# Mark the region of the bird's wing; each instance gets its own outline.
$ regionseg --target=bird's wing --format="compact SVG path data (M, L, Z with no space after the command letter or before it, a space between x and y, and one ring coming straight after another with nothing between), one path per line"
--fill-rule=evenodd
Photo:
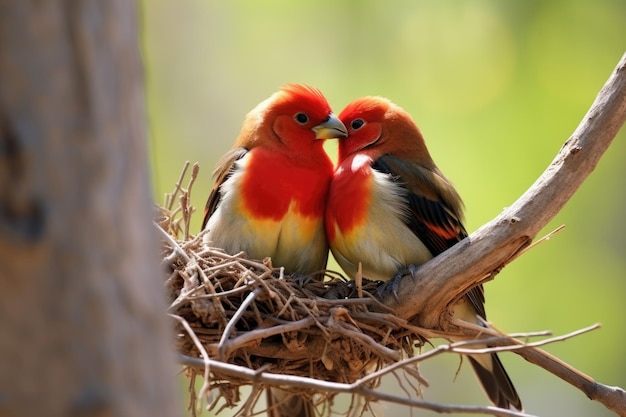
M390 175L391 179L406 190L405 196L407 211L405 221L407 226L424 244L435 257L468 236L467 232L461 221L461 214L455 210L452 204L447 204L436 186L436 181L447 181L434 172L430 171L415 164L390 155L382 155L373 163L372 168ZM480 317L486 318L484 306L484 293L482 284L471 289L466 295Z
M240 146L232 149L222 156L218 162L213 174L215 182L204 209L204 216L201 230L204 230L209 219L216 209L221 199L221 186L230 176L233 172L235 162L243 157L249 150Z

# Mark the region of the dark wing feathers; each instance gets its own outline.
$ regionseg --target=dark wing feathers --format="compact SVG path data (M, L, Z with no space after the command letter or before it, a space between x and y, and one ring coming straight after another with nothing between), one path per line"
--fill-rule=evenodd
M222 157L218 162L214 171L213 176L215 180L213 188L205 206L204 215L201 230L204 230L209 219L216 209L221 199L221 186L230 176L233 172L235 162L243 157L249 150L240 146L232 149L222 156Z
M407 224L412 231L418 236L434 256L443 252L467 236L464 228L457 218L450 213L441 203L413 193L407 190L407 199L410 215L407 220Z
M412 164L400 160L390 155L383 155L373 163L372 168L390 175L392 180L406 190L406 203L410 214L406 220L406 224L416 236L420 238L434 256L443 252L467 236L466 232L459 218L460 214L454 213L450 207L442 201L441 196L437 194L434 188L428 186L428 178Z
M407 227L420 239L429 250L433 256L437 256L468 236L467 232L461 222L461 214L458 210L458 204L446 203L442 195L435 194L435 188L429 185L432 181L412 163L404 161L391 155L383 155L373 163L372 168L390 175L392 180L405 188L407 206L409 215L406 220ZM476 311L482 318L486 319L484 304L484 293L482 284L471 289L466 295Z

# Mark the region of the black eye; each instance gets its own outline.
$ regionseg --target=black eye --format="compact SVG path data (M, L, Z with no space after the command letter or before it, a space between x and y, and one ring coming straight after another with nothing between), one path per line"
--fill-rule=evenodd
M351 129L356 130L360 129L365 123L365 121L364 120L359 118L352 121L350 124Z
M304 113L300 113L302 112L295 114L294 119L300 124L306 124L309 120L308 116Z

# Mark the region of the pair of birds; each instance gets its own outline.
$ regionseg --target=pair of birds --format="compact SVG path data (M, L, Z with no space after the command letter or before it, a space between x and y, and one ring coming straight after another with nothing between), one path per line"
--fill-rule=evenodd
M466 237L467 233L462 224L462 202L458 193L433 162L420 131L408 113L388 100L380 97L364 97L351 102L337 117L321 92L313 87L290 83L260 104L248 114L233 148L221 158L214 173L216 181L207 203L202 229L208 229L204 240L232 254L242 251L254 259L271 257L274 265L283 266L288 273L311 274L325 270L329 247L339 265L353 279L361 262L363 278L387 281L408 267L422 264ZM523 409L518 395L496 354L470 355L470 361L482 385L492 402L499 407ZM312 404L299 397L290 397L286 391L275 390L269 401L275 405L274 416L313 416ZM454 310L455 317L477 324L485 317L483 288L474 287ZM339 138L337 169L323 149L323 140Z

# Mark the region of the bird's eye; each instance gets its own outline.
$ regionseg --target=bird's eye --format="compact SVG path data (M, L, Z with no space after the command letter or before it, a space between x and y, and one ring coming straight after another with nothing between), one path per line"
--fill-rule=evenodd
M300 112L295 115L294 118L299 124L305 124L309 121L309 117L304 113Z
M360 129L364 124L365 126L365 122L364 120L359 118L352 121L350 124L351 129L356 130Z

